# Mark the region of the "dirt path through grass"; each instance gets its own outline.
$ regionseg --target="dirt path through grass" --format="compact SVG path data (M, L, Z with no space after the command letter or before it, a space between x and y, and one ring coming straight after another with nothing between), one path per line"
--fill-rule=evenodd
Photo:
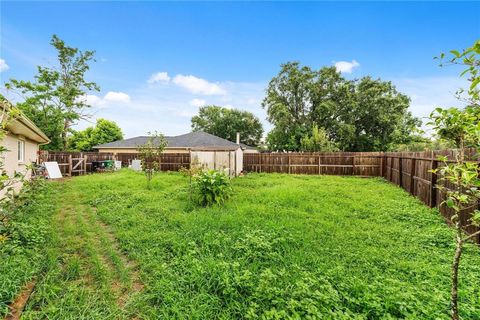
M49 251L45 275L38 283L31 297L23 316L27 318L47 318L51 319L60 318L65 319L75 315L80 315L84 318L131 318L132 314L129 309L129 303L143 287L138 274L137 265L119 250L117 240L107 225L101 222L97 216L95 209L85 203L81 193L70 189L69 181L62 182L65 191L59 200L58 213L53 221L56 232L54 239L54 244ZM57 312L61 308L62 316Z

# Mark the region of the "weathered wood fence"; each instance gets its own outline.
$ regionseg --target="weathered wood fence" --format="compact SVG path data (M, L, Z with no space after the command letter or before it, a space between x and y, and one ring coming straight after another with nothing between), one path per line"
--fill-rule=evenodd
M92 161L115 160L122 161L122 166L127 167L131 162L131 160L138 159L138 153L121 153L115 154L111 153L91 152L63 152L39 151L38 164L47 161L56 161L59 165L62 175L67 176L82 175L92 171ZM161 171L177 171L182 167L189 167L190 163L190 155L187 153L166 153L161 155Z
M255 172L303 174L340 175L371 176L382 177L394 184L398 185L424 203L431 207L437 207L448 222L452 214L452 210L441 204L444 200L445 195L434 187L439 183L437 175L431 173L430 170L437 168L444 163L438 158L445 155L450 163L455 160L455 150L443 150L441 151L411 152L345 152L323 153L258 153L244 154L244 170L248 172ZM470 225L468 220L475 209L479 206L475 204L462 212L460 218L467 232L472 233L479 229ZM480 163L476 150L471 149L467 153L467 159ZM480 235L475 240L480 244Z
M92 172L92 162L94 161L113 160L114 156L113 153L85 152L62 152L40 151L37 159L38 163L49 161L55 161L58 163L61 173L65 176L82 175L88 172Z

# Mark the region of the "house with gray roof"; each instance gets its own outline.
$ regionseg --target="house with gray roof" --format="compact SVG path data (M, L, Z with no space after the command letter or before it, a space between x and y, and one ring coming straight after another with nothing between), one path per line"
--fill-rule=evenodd
M182 153L186 153L191 165L199 165L204 168L220 170L227 170L229 175L234 176L239 175L243 170L243 153L249 153L258 152L257 149L246 145L239 142L239 137L237 134L237 142L233 142L205 132L198 131L176 136L166 136L167 145L163 152L167 159L170 153L170 157L179 156L183 157ZM140 136L127 139L116 141L95 146L93 148L100 152L113 153L115 157L122 159L122 162L127 161L130 163L133 159L137 159L137 148L142 145L146 144L148 140L149 136Z
M255 148L238 142L233 142L205 132L197 131L177 136L166 136L167 146L164 152L167 153L188 153L192 151L234 151L239 149L243 152L258 152ZM137 147L145 144L148 140L148 136L140 136L98 145L92 148L100 152L121 153L137 153Z

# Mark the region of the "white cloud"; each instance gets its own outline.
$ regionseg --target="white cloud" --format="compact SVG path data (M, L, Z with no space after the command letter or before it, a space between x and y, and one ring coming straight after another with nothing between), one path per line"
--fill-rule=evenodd
M160 83L167 83L170 81L170 77L167 72L159 72L152 74L148 81L147 82L151 84Z
M103 96L105 97L100 97L96 95L91 95L91 94L84 96L78 99L92 106L101 108L103 107L107 107L114 104L128 104L131 100L129 95L123 92L119 92L109 91Z
M247 104L249 100L261 101L265 93L266 82L246 83L226 81L221 81L219 84L226 94L205 96L191 93L184 88L173 83L174 75L170 75L170 85L151 85L147 83L147 79L136 87L129 88L127 92L130 98L130 103L120 103L109 101L105 98L106 94L98 95L91 95L83 97L93 105L91 112L94 116L89 120L94 121L98 118L105 118L116 122L122 129L126 137L132 137L145 134L149 131L157 130L167 135L177 135L186 133L191 131L191 117L198 114L198 107L193 105L193 100L199 104L201 100L205 100L205 104L212 104L222 106L229 105L252 112L263 122L267 133L272 126L266 122L266 111L257 104ZM75 129L81 129L91 126L91 122L81 121Z
M345 73L352 73L353 69L354 69L360 66L360 64L355 60L350 61L352 62L344 61L335 62L335 66L338 72Z
M9 69L9 67L4 59L0 59L0 72L1 72L5 71Z
M130 101L130 97L128 94L121 92L116 92L110 91L104 96L103 100L107 102L124 103L129 103Z
M177 85L186 89L192 93L196 94L211 95L224 95L228 92L224 89L218 84L209 82L207 80L190 75L185 75L177 74L173 79L173 83Z
M202 99L195 98L193 99L188 103L192 106L197 107L205 106L206 105L206 101Z

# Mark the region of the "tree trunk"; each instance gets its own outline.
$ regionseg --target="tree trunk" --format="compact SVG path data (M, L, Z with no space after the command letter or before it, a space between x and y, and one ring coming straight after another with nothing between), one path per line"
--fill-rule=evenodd
M460 263L460 259L461 257L463 244L461 227L459 221L457 227L456 246L455 253L452 265L452 276L451 299L451 320L459 320L458 305L458 271Z
M64 121L64 126L61 137L62 141L63 151L66 151L68 146L67 143L67 133L70 126L69 121L67 120Z

